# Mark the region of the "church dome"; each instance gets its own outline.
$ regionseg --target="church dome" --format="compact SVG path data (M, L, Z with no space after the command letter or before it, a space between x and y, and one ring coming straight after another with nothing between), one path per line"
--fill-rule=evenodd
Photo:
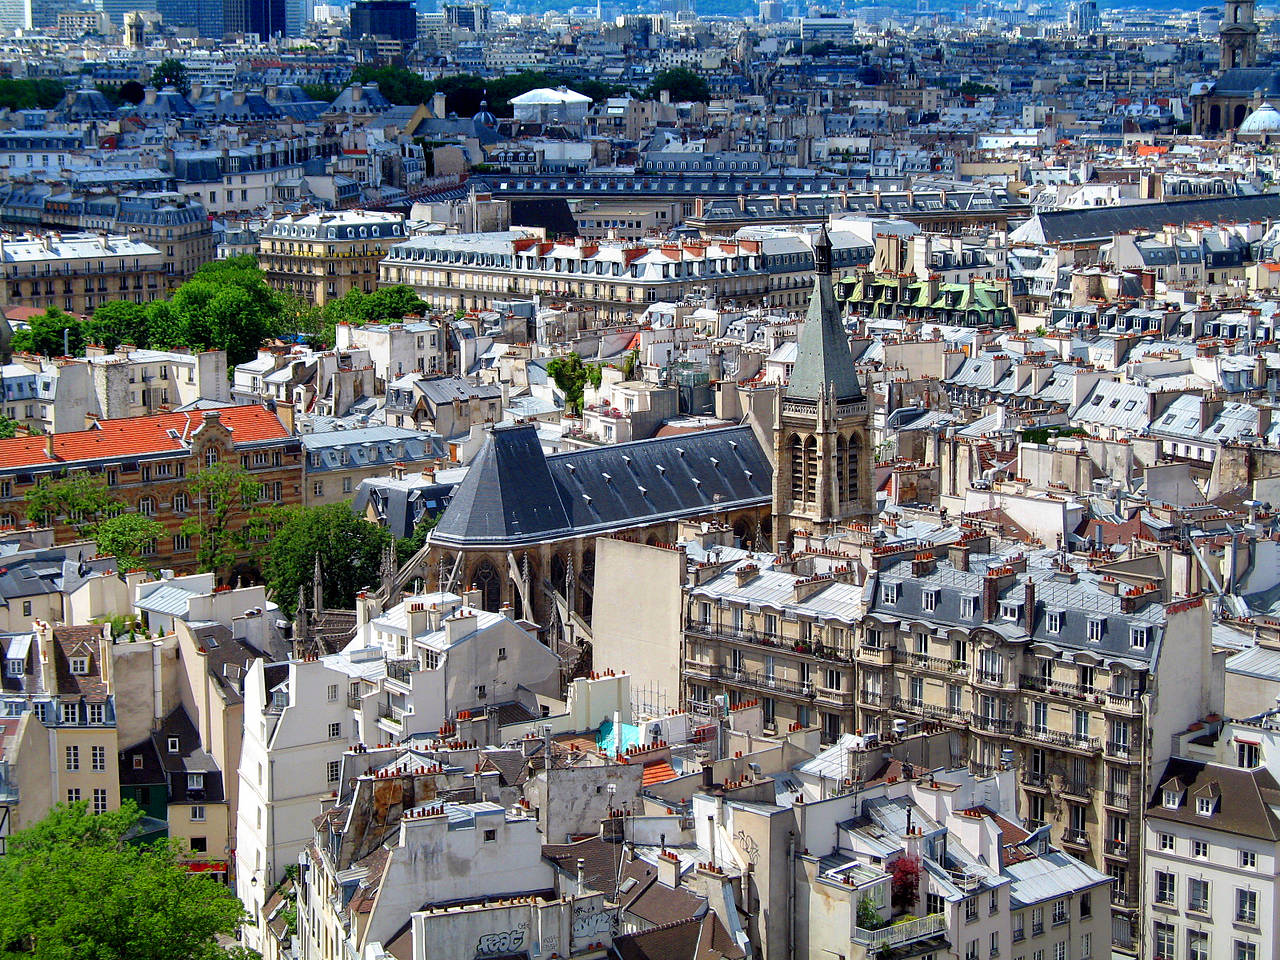
M498 124L497 118L489 111L486 99L480 103L480 109L472 118L473 122L479 126L491 128L496 128Z
M1280 135L1280 111L1268 102L1264 102L1241 123L1237 131L1238 135L1245 136Z

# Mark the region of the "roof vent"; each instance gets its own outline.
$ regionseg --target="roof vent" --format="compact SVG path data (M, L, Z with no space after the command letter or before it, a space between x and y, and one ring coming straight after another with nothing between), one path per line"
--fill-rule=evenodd
M606 472L602 472L601 475L605 482L611 482L612 478L610 474Z
M647 489L643 486L637 485L637 489L642 496L647 495Z
M659 463L656 468L659 474L665 474L665 467Z
M583 497L585 502L589 504L592 502L592 497L588 494L583 493Z

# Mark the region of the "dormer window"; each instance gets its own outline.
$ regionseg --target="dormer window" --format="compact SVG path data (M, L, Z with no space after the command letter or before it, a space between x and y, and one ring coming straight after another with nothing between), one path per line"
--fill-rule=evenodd
M187 790L202 790L204 787L204 773L189 773L187 776Z
M1198 796L1196 804L1196 811L1199 816L1209 817L1214 814L1216 807L1216 797L1210 796Z
M1061 632L1063 619L1063 615L1061 611L1048 611L1046 618L1046 628L1049 633L1057 634Z
M89 661L87 657L72 657L70 660L70 668L72 675L82 676L88 674L89 670Z
M6 676L13 678L23 677L25 673L25 664L23 660L19 659L8 659L6 662Z
M1179 809L1181 802L1181 793L1175 789L1165 788L1163 791L1163 796L1162 803L1164 808L1169 809Z
M933 612L937 609L938 590L927 590L922 591L921 595L922 601L922 609L926 612Z
M1144 649L1147 645L1148 632L1146 627L1132 627L1130 630L1130 642L1132 647L1136 649Z
M899 596L899 583L886 583L882 585L881 592L882 602L886 604L896 604Z
M969 619L974 617L976 612L976 597L970 596L965 596L961 598L961 613L962 617Z
M1000 612L1002 619L1013 621L1019 620L1020 605L1016 603L1002 603L1000 607Z
M1089 641L1097 642L1102 640L1103 636L1105 620L1094 617L1088 621L1087 635Z
M167 749L169 754L176 754L180 752L180 738L170 736L167 741Z

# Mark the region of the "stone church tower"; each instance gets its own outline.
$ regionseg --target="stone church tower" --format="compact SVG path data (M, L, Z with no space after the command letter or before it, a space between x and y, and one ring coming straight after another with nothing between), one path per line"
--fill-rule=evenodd
M788 386L778 392L775 406L774 541L778 549L786 549L795 530L825 534L851 519L870 516L874 509L869 407L854 365L833 287L831 243L824 225L814 242L815 282L806 318L798 337L796 360Z
M1256 65L1259 27L1254 18L1255 0L1226 0L1224 18L1220 25L1220 71L1236 68L1249 68Z

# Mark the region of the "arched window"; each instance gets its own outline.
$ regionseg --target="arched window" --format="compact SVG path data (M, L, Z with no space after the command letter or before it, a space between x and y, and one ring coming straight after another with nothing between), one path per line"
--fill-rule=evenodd
M844 482L845 499L849 502L856 502L859 497L859 473L862 454L860 438L856 434L849 437L847 453L848 461L847 473Z
M788 453L791 471L791 481L790 486L792 497L799 500L803 495L804 477L803 472L804 468L802 442L801 438L794 433L788 440Z
M847 481L849 468L848 443L844 436L837 436L836 448L836 477L837 499L843 499L847 486Z
M499 609L501 602L501 584L499 574L490 561L485 558L476 569L473 576L473 582L474 588L479 590L481 595L480 602L482 609L493 612Z
M812 502L817 501L816 489L818 469L816 437L810 436L805 440L804 453L804 479L805 501Z
M141 515L148 516L154 515L155 511L155 502L153 498L149 497L143 497L138 502L138 511Z

